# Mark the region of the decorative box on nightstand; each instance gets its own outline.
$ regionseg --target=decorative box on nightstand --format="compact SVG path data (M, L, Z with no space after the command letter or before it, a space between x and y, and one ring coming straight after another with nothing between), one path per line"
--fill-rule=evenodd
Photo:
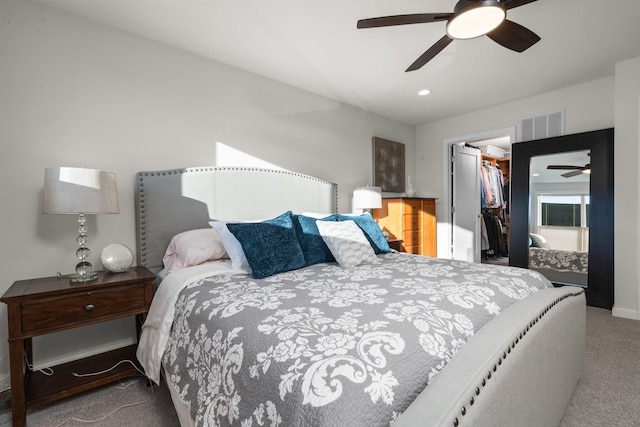
M13 427L25 426L27 409L49 403L138 373L137 369L129 363L124 363L106 373L79 378L74 373L92 373L107 370L123 360L136 361L136 345L130 346L52 367L54 374L50 376L29 369L32 363L32 337L130 316L136 316L136 326L138 334L152 301L154 274L143 267L135 267L121 273L99 272L98 279L88 282L71 283L67 276L60 276L16 281L0 299L8 306L8 330L10 354ZM28 363L25 371L25 359Z

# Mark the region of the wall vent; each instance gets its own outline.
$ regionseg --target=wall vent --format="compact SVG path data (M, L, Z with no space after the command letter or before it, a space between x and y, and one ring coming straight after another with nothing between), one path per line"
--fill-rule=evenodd
M551 112L546 114L525 118L521 120L521 142L564 135L564 110L558 110L560 111Z

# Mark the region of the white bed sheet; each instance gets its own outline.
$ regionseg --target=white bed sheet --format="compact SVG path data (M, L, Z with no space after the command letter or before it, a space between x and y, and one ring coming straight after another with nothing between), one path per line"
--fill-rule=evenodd
M183 269L170 273L159 285L154 295L152 303L143 326L136 354L148 378L158 384L160 380L161 360L170 334L176 302L180 293L187 285L207 277L226 274L247 274L242 271L232 269L230 260L225 259Z

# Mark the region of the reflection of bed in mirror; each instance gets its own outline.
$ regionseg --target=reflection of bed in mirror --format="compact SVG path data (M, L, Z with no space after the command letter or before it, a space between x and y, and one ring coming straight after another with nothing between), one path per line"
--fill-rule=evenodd
M553 283L562 284L571 284L587 286L588 282L588 252L584 251L570 250L552 247L550 243L540 234L530 233L529 260L529 268L537 271L541 273L549 280Z
M537 271L541 273L549 280L554 283L573 284L587 286L588 282L588 252L570 251L549 249L534 247L529 247L529 268Z

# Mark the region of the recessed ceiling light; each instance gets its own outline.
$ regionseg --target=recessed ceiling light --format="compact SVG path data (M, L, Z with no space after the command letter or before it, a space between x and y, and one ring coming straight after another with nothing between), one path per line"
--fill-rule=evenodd
M426 96L426 95L430 94L430 90L428 89L423 89L418 92L418 95L422 96Z
M532 176L536 177L541 175L538 173L532 173Z

